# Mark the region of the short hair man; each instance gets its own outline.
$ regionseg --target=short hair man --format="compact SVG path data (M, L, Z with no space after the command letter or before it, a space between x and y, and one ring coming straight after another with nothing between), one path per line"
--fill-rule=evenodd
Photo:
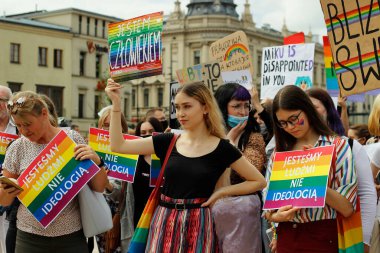
M154 108L149 110L148 110L145 117L147 120L152 117L156 118L161 124L165 130L168 128L168 122L165 115L164 110L161 108Z

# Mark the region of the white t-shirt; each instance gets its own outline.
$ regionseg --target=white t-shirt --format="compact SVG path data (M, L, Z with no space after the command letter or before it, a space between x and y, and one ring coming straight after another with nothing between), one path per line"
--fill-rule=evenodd
M355 140L354 139L352 150L355 166L357 172L358 184L358 196L360 197L361 211L362 222L363 232L363 242L368 245L369 245L375 218L376 214L376 204L377 198L376 191L374 186L373 181L372 171L370 165L370 161L366 151L365 147Z
M375 143L367 145L366 144L365 148L369 157L371 161L376 167L380 168L380 143Z

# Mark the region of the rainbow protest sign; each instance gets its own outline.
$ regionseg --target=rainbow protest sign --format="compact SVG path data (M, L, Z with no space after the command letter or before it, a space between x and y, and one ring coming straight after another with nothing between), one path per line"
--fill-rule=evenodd
M159 158L154 154L152 154L151 157L150 178L150 187L154 187L156 186L156 182L160 172L161 168L161 163Z
M339 95L339 86L338 81L336 77L335 71L333 67L333 61L330 43L327 36L323 36L324 59L325 67L326 82L326 86L327 90L331 96L336 97L340 96Z
M114 178L119 179L124 181L133 182L135 174L138 155L123 154L117 153L111 151L110 144L109 131L101 129L95 128L90 128L89 135L89 145L96 151L98 155L102 157L109 170L108 176ZM140 137L125 134L123 139L128 139L130 140L135 139L139 139Z
M267 194L263 209L276 209L286 205L292 205L296 207L323 207L325 203L326 190L331 163L334 150L334 145L324 146L302 151L276 152L274 158L271 177Z
M109 61L111 77L117 82L121 82L160 74L162 73L162 42L163 12L157 12L155 13L149 14L120 22L109 24L108 40L109 46Z
M16 135L6 133L2 132L0 132L0 164L2 164L4 160L5 156L6 149L9 143L18 138L18 136Z
M64 131L60 131L48 145L41 152L21 175L18 179L18 183L24 190L18 197L23 205L28 209L41 224L45 228L51 223L82 188L100 169L90 160L80 161L75 160L74 155L74 151L75 143Z

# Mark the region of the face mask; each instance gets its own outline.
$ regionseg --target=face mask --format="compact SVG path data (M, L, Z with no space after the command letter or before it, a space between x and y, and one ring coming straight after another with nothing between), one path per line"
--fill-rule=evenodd
M146 138L151 137L153 135L144 135L142 136L139 137Z
M262 135L264 133L267 132L267 128L266 128L265 124L261 124L260 127L260 131Z
M166 120L162 121L160 121L160 122L162 126L164 131L168 128L168 121Z
M240 123L242 123L248 120L248 116L240 117L229 115L228 116L228 125L232 128L236 126Z

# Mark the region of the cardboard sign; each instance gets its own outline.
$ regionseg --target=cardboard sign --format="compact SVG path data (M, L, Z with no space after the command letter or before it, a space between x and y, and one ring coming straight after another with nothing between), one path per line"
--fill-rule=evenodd
M274 98L278 91L286 85L290 85L293 84L298 86L305 90L312 86L314 65L314 52L315 44L295 44L291 45L271 47L263 48L262 61L261 99L270 98Z
M117 82L121 82L130 80L140 78L162 74L162 38L163 16L163 12L158 12L115 23L109 24L108 40L109 46L109 64L111 77Z
M179 126L179 124L176 117L175 101L174 100L178 90L180 88L180 84L178 82L174 81L170 83L170 101L169 106L170 110L169 121L169 127L172 128L178 128Z
M1 165L4 161L6 149L10 142L14 141L15 140L20 136L16 135L10 134L4 132L0 132L0 163Z
M379 2L371 0L352 1L330 0L320 0L325 19L325 22L332 51L332 56L334 60L334 66L338 80L342 96L346 96L380 88L380 61L379 57L380 51L380 17Z
M274 158L272 170L267 194L263 209L276 209L286 205L292 205L295 207L324 207L325 203L326 191L329 173L334 149L334 145L324 146L302 151L276 152Z
M179 82L182 86L183 85L195 82L203 82L214 94L217 89L219 85L223 84L223 81L221 77L221 67L220 63L216 62L209 63L200 64L175 71Z
M112 152L110 146L110 142L109 131L101 129L95 128L90 128L89 133L89 144L94 151L103 159L109 171L107 176L124 181L133 182L136 170L136 167L138 159L138 155L133 154L123 154ZM135 139L139 139L140 137L124 134L124 139L132 140Z
M18 197L23 205L29 210L41 225L45 228L51 223L84 186L100 169L91 160L77 161L74 157L74 148L76 144L64 131L60 131L54 138L41 152L18 178L18 183L24 190Z
M230 82L237 83L241 85L247 89L249 91L251 90L253 86L251 73L250 72L247 68L246 70L235 71L231 71L223 72L221 73L224 83L228 83Z
M249 47L248 40L246 34L242 31L238 31L212 43L210 47L209 52L211 58L219 62L220 62L222 72L227 71L231 71L249 69L253 76L253 61L249 51Z

